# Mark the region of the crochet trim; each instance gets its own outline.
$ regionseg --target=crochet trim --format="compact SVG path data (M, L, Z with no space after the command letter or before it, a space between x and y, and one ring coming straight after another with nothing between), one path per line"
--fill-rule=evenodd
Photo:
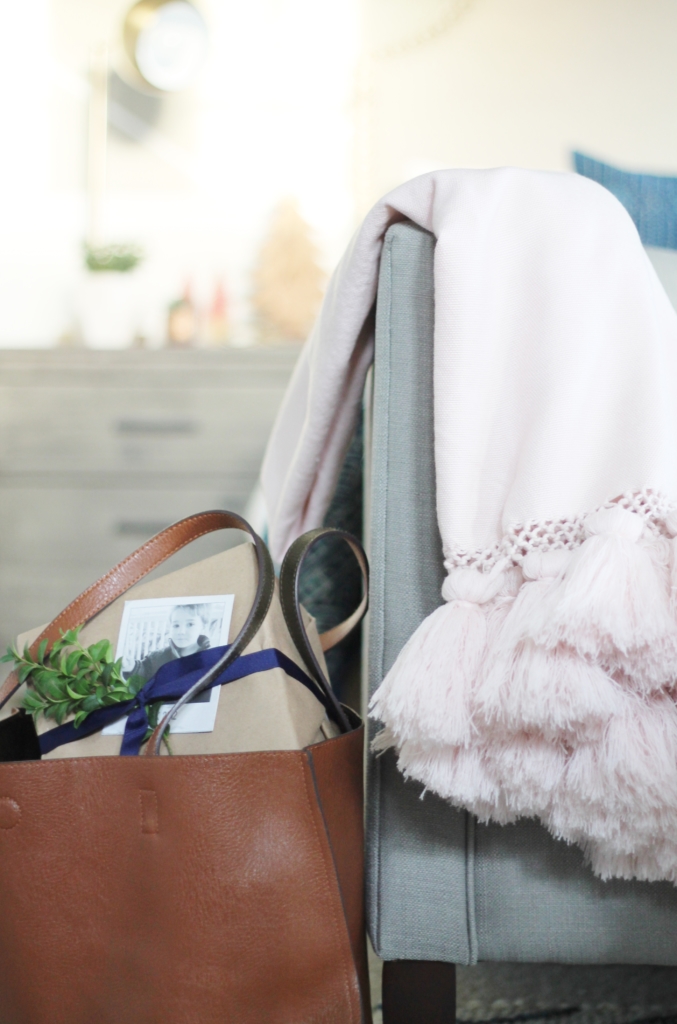
M665 526L666 517L677 512L677 506L665 496L648 488L640 491L629 491L618 497L607 501L595 509L577 516L543 520L534 519L524 523L509 526L501 542L489 548L470 551L458 548L445 555L445 567L448 572L457 567L473 567L484 572L490 571L499 561L507 558L515 566L520 566L527 555L533 551L574 550L586 540L584 520L592 512L619 506L642 516L646 527L655 536L669 537L673 534Z

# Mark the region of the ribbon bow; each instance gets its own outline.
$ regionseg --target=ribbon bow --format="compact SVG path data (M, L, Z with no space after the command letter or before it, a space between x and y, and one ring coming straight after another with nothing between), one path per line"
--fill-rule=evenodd
M128 716L120 753L124 756L138 755L149 727L147 707L159 701L171 704L178 700L211 668L219 661L228 650L228 646L218 646L168 662L159 668L155 675L146 683L133 699L92 712L77 729L71 721L39 735L40 754L46 754L60 746L89 736L122 717ZM329 701L309 676L284 653L274 647L240 656L211 682L207 689L279 667L289 676L306 686L329 711Z

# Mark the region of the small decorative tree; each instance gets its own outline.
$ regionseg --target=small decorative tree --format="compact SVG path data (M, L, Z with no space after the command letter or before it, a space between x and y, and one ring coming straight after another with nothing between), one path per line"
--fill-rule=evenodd
M318 263L318 252L312 240L309 226L302 217L295 202L288 199L280 205L273 214L268 234L261 248L253 277L254 286L253 301L256 312L260 340L265 343L296 342L305 340L313 324L321 302L326 276Z

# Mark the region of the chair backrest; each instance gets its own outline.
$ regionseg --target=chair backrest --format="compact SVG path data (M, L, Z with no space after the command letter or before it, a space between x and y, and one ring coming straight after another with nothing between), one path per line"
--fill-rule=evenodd
M555 840L535 820L524 820L512 826L484 825L429 793L421 800L421 786L402 779L391 753L368 761L368 913L370 933L376 950L384 959L438 960L463 964L490 961L677 965L677 888L667 883L602 882L585 866L580 849ZM376 340L368 468L369 536L372 582L369 634L369 685L372 693L417 625L441 603L442 557L435 512L432 369L434 304L433 275L434 237L409 223L391 226L384 243L377 300Z

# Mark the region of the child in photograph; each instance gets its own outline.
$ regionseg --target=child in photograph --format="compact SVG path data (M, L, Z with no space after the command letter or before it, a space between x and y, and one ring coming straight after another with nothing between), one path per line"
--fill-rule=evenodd
M156 674L159 668L168 662L210 648L210 641L204 631L206 626L204 611L201 606L192 604L174 605L169 616L169 643L164 648L151 652L135 663L130 674L138 675L146 681ZM209 700L208 690L203 699Z
M146 685L164 665L210 649L218 651L220 645L227 644L234 599L232 595L191 595L125 602L115 657L122 659L122 670L125 678L135 675ZM179 711L171 726L172 732L195 733L213 731L220 690L217 686L204 690L191 700L188 706ZM148 705L149 725L154 728L161 710L167 711L171 705L159 700ZM125 720L121 719L104 727L104 735L121 735L125 728Z

